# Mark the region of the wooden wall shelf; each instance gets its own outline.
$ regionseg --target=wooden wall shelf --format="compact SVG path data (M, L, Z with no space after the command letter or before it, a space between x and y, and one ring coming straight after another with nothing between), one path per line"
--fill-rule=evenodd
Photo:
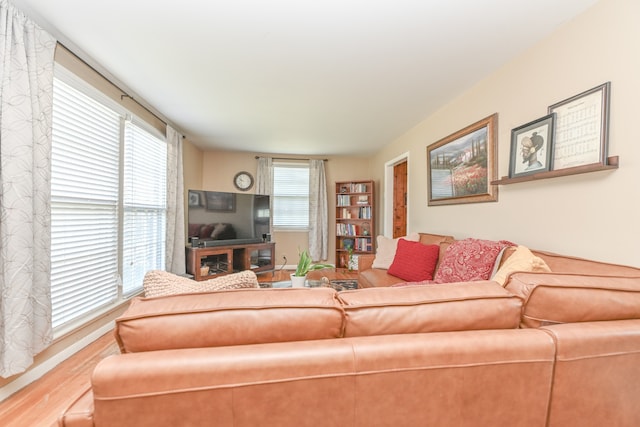
M491 181L491 185L503 185L519 183L559 177L593 172L607 170L617 169L619 166L619 156L612 156L607 159L607 164L594 164L556 170L542 172L534 174L511 178L505 176L498 180Z

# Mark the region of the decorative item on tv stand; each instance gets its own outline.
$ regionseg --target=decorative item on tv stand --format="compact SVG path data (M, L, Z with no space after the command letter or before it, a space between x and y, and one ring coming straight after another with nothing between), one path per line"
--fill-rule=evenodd
M352 181L336 182L336 241L335 252L336 268L349 271L358 270L358 255L363 254L374 254L374 243L373 238L375 234L374 226L375 222L375 213L374 180L354 180Z
M295 272L291 274L292 287L304 287L306 281L306 277L308 272L321 269L328 268L333 268L334 265L317 263L313 263L310 255L309 255L307 249L299 253L299 261Z

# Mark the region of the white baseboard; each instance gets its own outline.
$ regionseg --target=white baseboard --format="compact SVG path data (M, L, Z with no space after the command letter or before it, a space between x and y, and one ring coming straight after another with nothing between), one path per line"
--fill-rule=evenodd
M111 321L76 342L32 369L19 376L15 380L0 388L0 402L37 380L53 369L62 362L87 346L105 334L114 329L115 325L115 321Z

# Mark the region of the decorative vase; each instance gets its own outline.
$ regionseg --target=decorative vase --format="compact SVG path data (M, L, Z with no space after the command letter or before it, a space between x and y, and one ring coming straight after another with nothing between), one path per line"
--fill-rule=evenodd
M305 285L306 279L306 275L304 276L296 276L293 274L291 274L291 280L292 286L293 288L300 287L304 287Z

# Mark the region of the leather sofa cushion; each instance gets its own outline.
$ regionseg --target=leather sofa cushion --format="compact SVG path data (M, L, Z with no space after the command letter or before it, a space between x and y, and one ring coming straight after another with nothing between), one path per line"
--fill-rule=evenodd
M640 318L640 277L608 276L577 274L538 273L513 273L504 288L523 299L524 304L521 327L537 327L554 324L580 322L634 319Z
M533 254L543 259L553 273L559 273L584 274L591 275L601 275L633 277L640 277L640 268L591 260L532 249Z
M373 268L359 271L358 278L358 283L361 288L378 287L386 287L405 282L405 281L395 276L388 274L387 269L380 269Z
M152 298L134 298L126 312L116 320L116 339L123 353L171 349L209 347L336 338L342 335L344 320L344 312L337 299L335 290L328 288L307 289L245 289L195 294L189 294Z
M426 233L419 233L420 237L419 242L426 245L440 245L438 264L443 257L446 250L449 245L455 241L454 237L449 235L442 235ZM436 270L437 272L438 265L436 265Z
M338 293L347 317L345 329L345 337L376 335L417 333L426 332L518 328L521 310L521 300L504 289L497 283L488 281L479 281L471 283L457 283L438 285L409 286L398 288L370 288Z

